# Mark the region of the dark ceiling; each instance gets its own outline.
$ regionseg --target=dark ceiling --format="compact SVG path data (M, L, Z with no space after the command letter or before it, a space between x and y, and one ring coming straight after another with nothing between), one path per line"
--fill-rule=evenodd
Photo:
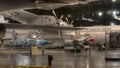
M115 13L116 16L120 16L120 0L116 0L114 3L112 0L101 0L99 1L91 2L87 4L79 4L75 5L67 6L57 9L53 10L56 12L57 16L57 18L61 18L60 17L63 13L64 17L62 18L65 22L66 21L66 17L68 18L69 22L73 21L74 22L73 25L76 26L85 26L100 25L110 25L111 22L113 22L117 25L120 25L120 20L118 20L113 17L113 13ZM52 10L47 11L47 10L31 9L29 10L25 10L30 12L38 15L53 15ZM99 13L101 12L103 14L100 16L97 14Z

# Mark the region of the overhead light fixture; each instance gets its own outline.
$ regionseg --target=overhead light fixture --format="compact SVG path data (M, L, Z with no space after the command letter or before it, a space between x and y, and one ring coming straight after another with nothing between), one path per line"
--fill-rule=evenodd
M117 11L113 11L113 13L111 14L116 15L117 13Z
M113 22L111 22L110 25L113 26L116 24Z
M114 10L112 13L114 17L115 16L120 13L119 12L119 11Z
M101 16L104 14L101 12L99 12L98 15Z
M112 0L112 2L116 2L116 0Z
M38 36L34 35L33 34L32 38L36 38Z

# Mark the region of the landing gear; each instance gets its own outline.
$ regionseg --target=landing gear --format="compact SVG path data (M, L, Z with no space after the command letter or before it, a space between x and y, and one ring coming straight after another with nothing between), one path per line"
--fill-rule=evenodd
M71 53L80 53L81 51L81 49L75 49L71 50Z

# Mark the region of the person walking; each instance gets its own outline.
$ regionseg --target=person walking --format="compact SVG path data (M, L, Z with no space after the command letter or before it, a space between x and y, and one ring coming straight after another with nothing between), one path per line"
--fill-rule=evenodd
M48 55L48 68L51 68L52 63L53 59L53 56L52 55Z

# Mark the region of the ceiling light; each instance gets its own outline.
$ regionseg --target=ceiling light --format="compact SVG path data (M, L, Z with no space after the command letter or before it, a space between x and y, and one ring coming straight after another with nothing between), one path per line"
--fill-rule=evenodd
M38 36L34 35L33 34L32 38L36 38Z
M111 22L110 25L113 26L116 24L113 22Z
M101 16L104 14L101 12L99 12L98 15Z
M117 11L113 11L113 15L116 15L117 13Z
M116 0L112 0L112 2L116 2Z

